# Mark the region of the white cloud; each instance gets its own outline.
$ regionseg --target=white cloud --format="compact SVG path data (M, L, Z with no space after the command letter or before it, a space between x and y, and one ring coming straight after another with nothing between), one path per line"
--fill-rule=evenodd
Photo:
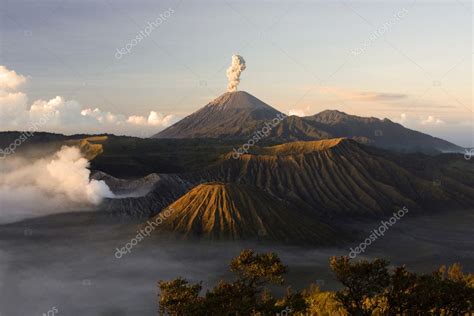
M11 125L16 125L20 124L19 119L25 115L28 98L25 93L19 92L8 92L4 90L0 90L0 122L2 126L8 123Z
M397 120L402 124L404 124L408 122L408 118L406 113L403 113L399 116L401 117Z
M46 113L52 111L56 111L60 108L64 106L64 100L61 96L56 96L56 97L48 101L40 100L35 101L32 105L30 109L31 112L35 113Z
M400 113L402 114L398 117L393 118L392 121L396 122L409 127L418 127L421 125L425 126L428 125L441 125L446 123L442 120L432 115L424 116L410 116L405 113Z
M289 109L288 111L288 115L293 115L301 117L307 116L310 109L309 110L309 106L308 106L303 109L301 108Z
M22 75L18 75L15 71L9 70L4 66L0 66L0 122L2 126L8 123L13 126L18 125L21 123L18 118L23 117L28 99L25 93L16 91L17 88L26 82L26 78Z
M23 76L18 74L14 71L12 70L8 70L5 66L1 65L0 66L0 89L3 90L16 90L18 87L26 82L26 77Z
M293 115L301 117L304 117L305 116L305 112L303 110L297 109L290 109L288 112L290 116Z
M99 109L100 108L96 108L93 110L89 108L85 109L81 109L80 114L84 117L94 119L98 122L102 124L120 124L125 120L125 116L120 114L115 114L111 112L105 112Z
M414 128L419 125L423 119L421 116L415 116L405 113L401 113L400 116L392 118L392 121L403 125L407 127L412 127Z
M153 111L151 111L148 117L148 124L150 124L156 126L163 126L161 125L168 126L172 124L172 123L175 119L174 115L168 115L164 116L163 114Z
M421 124L424 125L434 125L445 124L443 123L445 122L440 119L430 115L424 119L421 120Z
M127 122L132 124L139 125L165 126L168 126L172 124L176 119L174 115L168 115L164 116L163 114L153 111L151 111L148 116L149 117L139 116L132 116L128 117Z
M155 111L150 111L148 117L142 116L133 115L128 117L126 121L129 125L133 126L141 132L139 134L143 135L146 131L151 129L155 133L159 127L166 127L171 125L179 119L177 117L171 114L167 115L164 115Z
M127 120L128 123L138 125L145 125L147 124L147 120L144 116L140 116L132 115L134 116L130 116Z
M78 102L74 100L66 100L60 96L47 100L35 100L28 110L28 97L22 92L15 90L27 80L24 76L18 75L15 71L9 70L4 66L0 66L0 120L2 130L26 130L41 119L40 130L70 134L77 133L109 133L135 136L148 137L178 120L173 114L165 115L155 111L150 111L148 117L136 115L127 116L96 108L85 108Z

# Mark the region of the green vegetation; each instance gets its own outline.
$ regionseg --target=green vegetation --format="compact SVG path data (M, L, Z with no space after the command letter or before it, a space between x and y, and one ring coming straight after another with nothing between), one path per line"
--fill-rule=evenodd
M221 280L214 288L207 291L204 296L199 296L202 289L201 284L192 284L182 278L169 281L160 281L158 285L160 292L158 299L160 315L253 315L257 316L282 314L287 315L326 315L336 316L355 315L359 316L374 315L464 315L474 312L474 274L464 274L459 263L448 267L444 266L430 274L418 274L408 271L403 265L390 270L388 261L382 259L353 261L346 257L331 257L330 266L336 278L344 287L337 292L323 291L316 285L311 285L308 290L294 291L289 287L285 295L280 298L273 297L267 285L284 285L284 276L288 269L275 253L258 254L246 249L230 262L230 270L236 274L235 280L231 282Z

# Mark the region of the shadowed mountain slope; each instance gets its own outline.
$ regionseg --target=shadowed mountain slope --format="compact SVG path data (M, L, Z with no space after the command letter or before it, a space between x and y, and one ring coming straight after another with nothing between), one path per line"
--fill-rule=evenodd
M307 141L343 137L352 138L362 143L388 149L401 151L434 153L442 151L451 152L458 152L463 151L461 147L441 139L419 132L404 127L387 119L370 118L351 115L335 110L326 110L315 115L306 117L290 116L279 121L264 138L265 142L279 143L302 140ZM279 111L268 105L246 92L239 91L235 92L227 92L197 111L171 126L153 136L155 138L192 138L249 139L264 127L269 122L281 115Z
M169 216L158 226L158 230L172 232L186 238L195 237L213 240L227 240L256 239L300 244L307 243L323 245L333 244L338 240L342 240L326 225L321 223L297 210L287 202L254 187L229 183L206 183L197 186L173 203L168 208Z
M232 153L225 155L217 162L198 171L176 174L160 174L133 181L129 180L125 182L98 174L93 176L107 182L115 193L126 192L127 188L146 188L151 190L144 196L105 200L102 207L106 210L141 217L152 216L193 188L204 182L222 182L249 186L258 189L289 203L312 218L334 218L360 216L383 217L404 206L415 212L420 211L429 212L439 209L471 207L474 203L474 167L459 154L447 154L435 157L418 154L396 154L373 147L368 147L348 138L337 138L322 141L294 142L268 147L252 147L248 153L234 160Z
M91 177L97 180L103 180L117 196L117 198L105 198L100 207L101 210L106 211L118 216L127 216L137 218L147 218L159 213L161 210L191 189L194 185L187 181L181 179L178 175L169 174L151 174L145 177L134 180L125 180L115 178L102 172L95 172Z
M280 112L253 96L245 92L238 91L236 92L227 92L214 100L199 110L173 125L160 132L152 137L159 138L239 138L243 136L253 134L265 121L269 121L275 118Z
M343 112L335 110L326 110L315 115L303 118L307 123L317 128L322 129L334 137L348 137L353 138L366 139L368 144L372 144L376 146L391 149L410 151L428 152L436 150L443 151L452 151L457 152L462 151L461 147L444 140L416 131L406 128L399 124L387 119L382 120L374 117L361 117L347 114Z
M403 154L363 145L350 139L339 138L320 141L294 142L268 147L252 146L248 153L234 160L231 151L233 146L237 147L241 144L233 141L192 139L183 140L141 139L108 135L104 137L86 137L82 135L64 136L42 133L38 137L24 143L16 154L35 159L54 152L64 145L78 145L91 160L91 168L97 171L92 177L105 181L120 198L104 200L100 208L119 215L123 214L144 218L157 214L165 207L199 184L214 181L250 185L288 202L301 210L310 209L313 215L332 217L369 216L385 216L399 207L406 206L413 210L422 210L428 212L438 209L462 208L474 206L474 165L459 154L447 154L432 156L421 154ZM19 133L2 133L7 140ZM131 180L122 180L109 175L111 170L116 177L124 177ZM141 178L150 172L156 174Z
M237 159L228 154L224 160L205 170L184 176L189 177L191 182L200 179L229 182L254 186L303 208L310 208L321 214L328 216L339 216L368 215L379 216L390 213L400 207L406 206L414 210L430 210L442 206L465 207L473 204L474 198L474 188L453 178L448 179L453 184L449 186L440 186L431 180L412 173L391 160L387 159L374 148L369 148L349 139L341 138L328 140L308 142L296 142L264 148L257 148Z

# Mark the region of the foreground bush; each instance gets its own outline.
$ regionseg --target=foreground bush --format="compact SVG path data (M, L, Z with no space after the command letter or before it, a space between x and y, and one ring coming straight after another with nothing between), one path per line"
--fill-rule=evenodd
M306 315L337 316L356 315L354 316L379 315L467 315L474 311L474 274L464 274L460 265L456 264L449 267L442 267L430 274L418 274L410 272L403 266L388 270L389 262L381 259L353 261L346 257L334 257L330 259L330 266L339 282L343 285L342 289L336 292L321 291L319 287L314 285L303 291L293 291L290 286L283 297L275 298L268 289L268 285L284 285L284 275L288 270L275 253L257 254L250 250L245 250L230 262L230 270L236 274L235 280L231 282L221 281L213 288L201 296L202 284L192 284L182 278L169 281L159 281L159 315L253 315L257 316L272 315Z

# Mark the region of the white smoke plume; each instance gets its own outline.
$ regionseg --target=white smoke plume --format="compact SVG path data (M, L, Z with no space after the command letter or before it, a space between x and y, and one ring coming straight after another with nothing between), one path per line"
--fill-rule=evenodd
M240 76L242 72L242 71L246 69L246 63L242 56L238 55L233 55L232 58L232 63L230 67L226 70L227 77L229 81L228 86L228 91L231 92L237 91L237 87L240 82Z
M92 206L98 204L106 197L112 198L114 195L105 182L91 179L88 160L82 156L80 150L76 147L64 146L52 156L35 160L20 158L9 159L2 162L0 185L0 223L15 221L31 217L41 216L49 214L88 209Z

